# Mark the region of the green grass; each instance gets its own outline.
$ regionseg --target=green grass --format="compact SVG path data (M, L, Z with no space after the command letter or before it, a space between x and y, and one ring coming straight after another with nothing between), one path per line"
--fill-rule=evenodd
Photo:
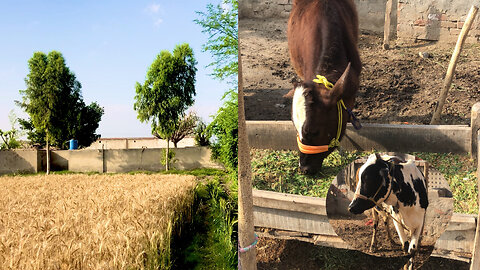
M327 192L332 181L337 174L347 165L358 158L373 153L371 152L343 152L342 156L338 151L334 151L323 163L322 171L316 175L312 176L303 175L298 172L298 151L256 150L251 150L252 160L252 175L254 188L279 192L309 196L320 197L326 197ZM474 162L468 155L452 154L424 153L410 153L429 162L433 168L438 169L444 176L451 188L454 198L454 212L474 214L478 213L477 195L478 193L476 173L476 166Z
M310 196L321 197L325 197L332 181L335 177L344 167L358 158L370 154L362 152L345 152L341 155L338 151L335 151L324 160L322 170L318 174L311 176L303 175L298 172L298 155L297 151L287 151L283 150L279 151L271 150L252 150L252 178L254 187L258 189Z
M187 234L191 234L188 242L176 247L177 251L173 269L236 269L237 265L237 256L236 252L237 246L237 197L235 189L235 184L231 181L234 177L229 177L230 173L221 177L216 176L207 180L205 183L199 183L195 192L196 199L194 205L193 221L189 226Z
M429 162L431 166L441 172L449 184L453 194L454 200L454 211L461 213L478 214L478 192L476 172L476 165L469 155L453 154L425 153L411 153L414 155Z

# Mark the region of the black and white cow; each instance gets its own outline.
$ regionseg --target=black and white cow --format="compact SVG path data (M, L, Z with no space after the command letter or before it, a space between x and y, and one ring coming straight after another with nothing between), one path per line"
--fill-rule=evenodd
M349 206L349 211L354 214L360 214L376 205L383 203L388 205L388 210L392 215L394 219L393 221L401 242L404 251L410 254L414 254L418 247L418 243L421 231L423 230L424 217L428 206L428 198L424 176L416 166L413 160L406 162L394 162L391 156L381 156L378 154L371 154L364 165L358 170L358 181L354 197ZM411 233L411 242L408 241L403 226L405 226Z

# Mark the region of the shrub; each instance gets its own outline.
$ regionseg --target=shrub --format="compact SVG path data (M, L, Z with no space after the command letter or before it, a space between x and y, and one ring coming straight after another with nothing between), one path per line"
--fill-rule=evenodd
M223 96L224 104L217 112L213 121L209 126L211 133L214 137L214 140L212 144L212 157L225 165L226 169L233 171L237 171L238 157L238 94L234 90L230 90Z

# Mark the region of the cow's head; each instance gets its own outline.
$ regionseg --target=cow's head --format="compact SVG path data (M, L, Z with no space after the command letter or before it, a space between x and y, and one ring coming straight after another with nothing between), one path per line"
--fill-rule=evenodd
M381 158L379 154L371 154L364 165L360 167L357 173L357 185L354 198L349 205L349 211L354 214L360 214L369 209L375 206L374 201L381 204L388 196L388 194L391 189L391 183L389 180L389 175L390 167L389 163Z
M324 85L309 81L294 85L294 89L284 96L292 98L292 119L297 132L299 145L300 155L299 165L301 173L313 174L317 172L321 169L323 160L332 152L335 147L328 147L337 136L343 136L348 114L343 110L340 134L338 134L339 118L337 102L341 99L352 98L358 89L358 75L351 68L349 63L344 72L330 90ZM311 146L315 147L319 146L323 146L323 150L317 151L302 151L301 145Z

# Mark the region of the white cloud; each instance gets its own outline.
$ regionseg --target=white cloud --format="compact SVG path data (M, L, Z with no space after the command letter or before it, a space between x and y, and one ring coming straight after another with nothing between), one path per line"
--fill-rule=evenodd
M157 27L161 26L160 25L163 21L163 19L159 18L155 20L154 25Z
M160 6L161 8L160 4L156 4L155 3L151 4L151 5L147 7L147 11L149 11L151 13L158 13L160 10Z

